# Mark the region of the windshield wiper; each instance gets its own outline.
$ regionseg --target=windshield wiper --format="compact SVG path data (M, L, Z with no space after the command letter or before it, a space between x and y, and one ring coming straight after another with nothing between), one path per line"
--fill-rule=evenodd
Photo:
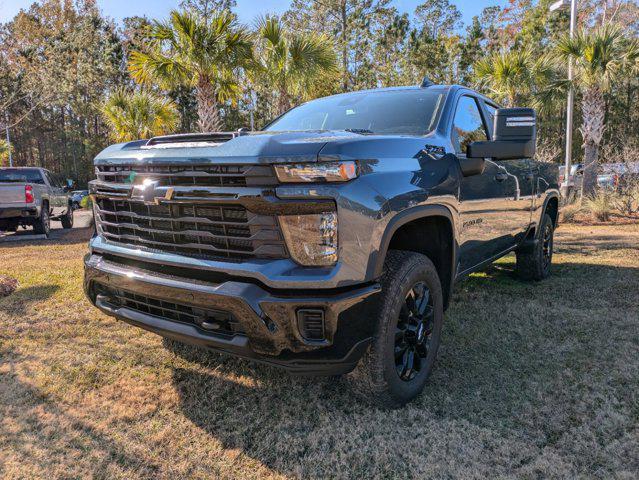
M346 129L344 129L344 131L353 133L362 134L374 134L374 132L370 130L366 129L348 128Z

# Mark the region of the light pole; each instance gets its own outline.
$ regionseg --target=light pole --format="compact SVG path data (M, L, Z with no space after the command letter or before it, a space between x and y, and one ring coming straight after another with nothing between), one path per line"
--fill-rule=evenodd
M13 167L12 155L12 151L10 142L9 123L9 116L8 111L5 112L6 130L6 140L9 150L8 155L9 153L9 167Z
M569 89L567 103L566 134L565 162L564 177L564 181L560 187L563 191L563 195L567 197L569 188L572 157L572 141L573 119L574 90L572 86L573 74L573 60L570 56L568 66L568 71ZM577 14L577 0L560 0L550 5L550 12L561 9L570 8L570 26L569 35L572 40L576 28Z

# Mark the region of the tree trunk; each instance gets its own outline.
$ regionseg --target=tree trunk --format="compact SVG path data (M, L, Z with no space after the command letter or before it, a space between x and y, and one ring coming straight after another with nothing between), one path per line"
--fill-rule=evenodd
M291 108L289 95L285 87L280 87L279 91L278 102L278 116L283 114Z
M347 4L346 0L342 0L340 7L341 11L341 23L342 61L342 65L343 73L342 71L343 83L343 92L347 92L349 88L348 55L349 51L348 39L347 35L348 35L347 29L348 27L347 8Z
M582 126L579 128L583 138L584 156L584 167L582 191L582 195L587 196L594 194L597 184L598 160L598 153L604 131L605 107L605 103L603 93L599 88L594 87L587 89L584 93L582 103Z
M208 79L201 78L196 88L196 93L198 120L198 129L203 133L221 131L221 122L214 87Z

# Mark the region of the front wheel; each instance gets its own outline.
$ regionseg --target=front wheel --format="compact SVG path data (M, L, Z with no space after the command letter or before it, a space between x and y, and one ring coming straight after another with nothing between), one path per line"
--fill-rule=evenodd
M73 227L74 219L74 212L72 207L70 206L65 215L60 218L63 229L69 229Z
M380 308L376 320L378 333L354 374L358 386L370 400L381 406L395 408L402 406L421 393L432 370L440 342L443 320L443 298L440 280L434 265L426 256L417 253L404 251L389 251L385 264L385 272L383 276Z

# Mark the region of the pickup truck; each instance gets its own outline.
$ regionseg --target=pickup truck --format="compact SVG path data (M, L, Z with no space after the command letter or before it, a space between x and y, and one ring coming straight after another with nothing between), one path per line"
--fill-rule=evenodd
M352 372L355 383L375 403L391 407L402 406L421 392L433 367L441 338L444 315L457 281L512 251L516 254L516 270L523 279L542 280L550 274L559 199L557 165L535 162L536 113L532 109L502 109L487 97L465 87L425 84L421 86L380 89L347 93L314 100L288 111L261 131L173 135L109 146L95 158L96 179L90 183L97 229L85 259L84 289L89 300L105 313L178 342L188 343L274 365L298 374L335 376Z
M71 206L70 187L66 186L58 176L43 168L29 167L9 168L0 168L0 230L14 231L20 226L33 226L35 234L42 234L48 237L50 230L50 220L60 220L64 229L73 228L73 210Z

